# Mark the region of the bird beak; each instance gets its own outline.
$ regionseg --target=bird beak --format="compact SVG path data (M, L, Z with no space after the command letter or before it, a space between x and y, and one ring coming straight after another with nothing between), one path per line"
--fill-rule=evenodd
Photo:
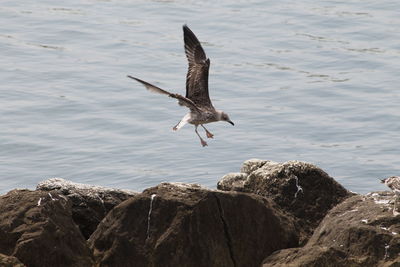
M234 127L234 123L233 122L229 120L230 121L226 121L229 123L233 125Z

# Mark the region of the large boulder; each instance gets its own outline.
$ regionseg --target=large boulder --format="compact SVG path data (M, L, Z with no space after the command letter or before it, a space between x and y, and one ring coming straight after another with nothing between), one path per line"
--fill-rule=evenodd
M72 202L72 218L79 227L84 237L88 239L95 230L100 222L110 210L123 201L137 194L137 193L131 190L124 190L91 185L76 183L60 178L53 178L40 182L37 186L36 190L51 191L56 190L57 193L65 196Z
M298 246L298 238L292 221L281 212L279 208L267 199L257 195L232 192L211 191L195 185L163 183L155 187L148 189L115 207L100 224L88 241L95 255L98 266L217 266L259 266L265 256L279 249Z
M218 183L217 187L221 190L248 192L271 198L284 210L291 214L295 217L298 230L300 234L301 243L305 243L315 229L330 209L351 195L348 191L325 172L313 164L296 161L290 161L283 163L279 163L271 161L252 159L244 162L240 173L233 173L225 175Z
M86 242L78 228L72 219L70 201L61 195L54 192L33 191L25 190L14 190L0 197L0 253L18 258L21 262L30 267L63 266L91 266L93 262L91 254Z
M377 192L363 196L359 195L349 198L331 210L320 224L306 245L301 248L282 250L266 258L263 266L292 266L315 267L324 266L328 267L339 266L400 266L400 216L393 215L393 202L396 196L392 193L386 192Z

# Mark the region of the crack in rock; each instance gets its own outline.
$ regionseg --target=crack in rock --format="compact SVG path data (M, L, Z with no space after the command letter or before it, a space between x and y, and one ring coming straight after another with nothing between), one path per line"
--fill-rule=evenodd
M233 266L236 267L237 265L234 256L232 244L232 238L229 229L228 225L224 217L224 213L220 200L217 195L213 195L215 196L219 212L220 218L223 224L225 237L226 241L229 251L232 262L233 262Z

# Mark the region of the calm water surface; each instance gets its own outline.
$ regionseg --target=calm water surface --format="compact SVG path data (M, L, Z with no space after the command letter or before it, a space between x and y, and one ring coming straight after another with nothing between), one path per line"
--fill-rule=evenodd
M385 189L376 178L400 174L400 1L335 1L132 1L118 0L104 1L84 0L52 1L14 1L0 1L0 144L0 194L17 187L32 188L41 180L53 177L62 177L77 182L139 190L166 181L192 182L215 188L216 183L225 173L238 171L243 161L251 157L277 161L300 160L317 164L347 188L360 193ZM215 106L228 112L236 126L221 122L208 125L209 130L215 134L208 147L202 148L191 124L176 132L171 129L187 111L172 99L151 94L139 84L127 78L127 74L134 75L173 92L184 93L187 64L183 49L182 26L188 24L200 39L211 62L210 77L210 93Z

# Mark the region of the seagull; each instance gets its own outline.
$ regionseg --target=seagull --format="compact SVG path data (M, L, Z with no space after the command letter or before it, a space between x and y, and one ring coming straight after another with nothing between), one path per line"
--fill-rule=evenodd
M381 179L381 182L385 184L387 186L395 193L395 197L393 211L393 215L395 216L400 215L400 214L397 210L397 205L398 200L400 197L400 176L391 176L391 177L383 179Z
M384 179L381 180L382 184L383 183L391 189L396 195L400 196L400 176L391 176L391 177Z
M235 124L230 119L227 113L220 110L215 109L209 97L208 80L210 61L207 57L199 41L193 32L189 28L187 25L183 25L184 41L184 45L186 56L188 60L188 70L186 78L186 95L185 97L179 94L169 92L147 82L129 75L128 77L135 80L144 85L146 89L154 93L162 94L177 99L179 105L187 107L190 111L181 119L179 123L174 126L172 130L176 131L183 127L187 123L193 124L195 127L195 131L200 140L202 147L207 146L207 142L201 137L197 130L199 124L205 131L207 138L213 138L214 135L205 128L204 124L220 121L225 121L233 125Z

